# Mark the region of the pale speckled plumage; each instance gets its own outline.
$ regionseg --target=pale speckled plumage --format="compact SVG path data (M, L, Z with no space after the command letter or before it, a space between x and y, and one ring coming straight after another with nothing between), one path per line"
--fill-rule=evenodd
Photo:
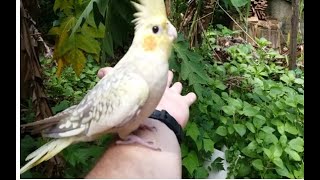
M136 25L135 36L131 46L125 55L110 72L99 81L92 90L91 89L78 105L73 106L62 112L52 117L22 126L25 127L35 127L36 132L41 132L43 136L57 139L46 144L28 156L26 160L31 160L19 171L22 173L36 165L52 157L66 147L73 143L81 141L90 141L94 140L101 135L107 133L117 133L121 139L125 139L128 135L138 128L141 123L152 113L159 102L164 92L167 83L168 61L171 52L172 42L176 36L176 30L168 20L165 13L165 8L163 0L139 0L140 4L133 3L138 11L135 15L136 19L134 21ZM152 40L153 46L146 51L146 37ZM159 33L155 33L151 30L154 25L159 27Z

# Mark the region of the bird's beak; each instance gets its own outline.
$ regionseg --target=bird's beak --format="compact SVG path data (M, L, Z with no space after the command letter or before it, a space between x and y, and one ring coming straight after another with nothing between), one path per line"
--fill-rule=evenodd
M168 30L168 34L172 41L176 39L177 37L177 32L175 27L169 22Z

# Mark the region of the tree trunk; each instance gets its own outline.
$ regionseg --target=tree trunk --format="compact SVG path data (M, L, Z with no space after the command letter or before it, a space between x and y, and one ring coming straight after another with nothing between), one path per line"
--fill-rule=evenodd
M290 50L289 57L289 69L292 70L296 68L297 49L297 41L298 27L298 23L299 19L298 14L299 6L298 8L299 0L292 0L292 10L291 27L290 41L290 45L289 52Z

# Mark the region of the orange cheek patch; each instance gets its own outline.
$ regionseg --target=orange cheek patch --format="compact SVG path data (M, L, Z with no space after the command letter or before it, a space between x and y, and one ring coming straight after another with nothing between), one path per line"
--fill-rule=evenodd
M143 43L143 47L145 51L152 51L156 48L156 44L155 39L151 36L147 36L146 38L145 36Z

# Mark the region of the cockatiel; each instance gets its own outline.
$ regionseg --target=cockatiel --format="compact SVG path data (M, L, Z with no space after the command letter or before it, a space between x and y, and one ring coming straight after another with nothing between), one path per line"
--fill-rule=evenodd
M102 78L93 89L89 91L79 104L75 105L56 115L43 120L27 124L21 127L33 128L34 132L41 132L44 137L55 138L27 156L26 161L30 160L25 166L20 169L21 174L40 163L49 159L71 144L83 141L92 141L96 139L100 136L107 133L117 133L121 139L120 144L138 143L143 145L152 149L158 148L146 142L142 139L132 134L154 110L159 102L165 90L167 81L168 67L168 60L171 52L173 40L177 38L177 32L174 26L167 19L165 7L163 0L139 0L139 4L135 2L131 2L138 11L134 14L135 31L134 38L131 46L128 51L124 56L115 66L112 71Z

